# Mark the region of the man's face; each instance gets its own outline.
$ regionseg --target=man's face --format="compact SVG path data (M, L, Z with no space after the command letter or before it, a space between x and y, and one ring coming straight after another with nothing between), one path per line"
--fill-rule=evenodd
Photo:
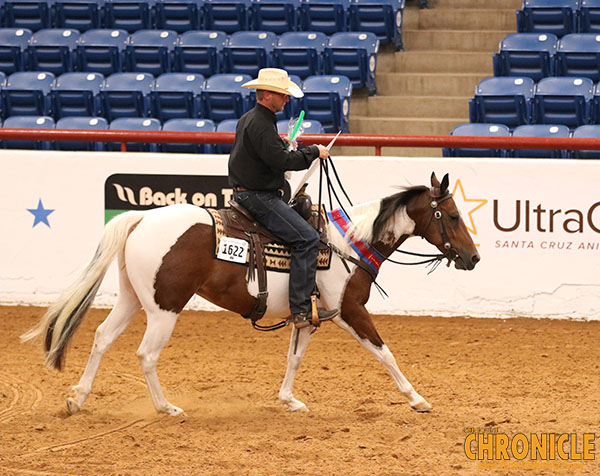
M265 91L265 99L268 101L269 107L274 113L277 113L283 111L285 104L289 102L289 96L286 94L269 91Z

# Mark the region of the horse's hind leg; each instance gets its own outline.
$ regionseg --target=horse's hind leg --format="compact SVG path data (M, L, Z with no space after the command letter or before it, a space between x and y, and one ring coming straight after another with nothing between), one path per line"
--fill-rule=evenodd
M292 390L295 377L300 366L311 336L313 328L309 326L301 329L294 328L292 332L288 354L288 363L283 383L279 392L279 400L291 411L309 411L304 403L294 398Z
M120 291L116 304L108 316L100 326L96 330L94 342L85 370L78 384L72 388L76 396L67 399L67 404L69 413L73 414L80 410L84 402L91 391L102 357L128 325L135 314L141 307L140 303L123 269L120 273Z
M389 373L403 395L408 399L409 403L414 410L418 412L428 412L433 408L420 394L416 392L412 385L400 370L392 353L389 349L383 342L377 332L368 311L362 306L355 305L351 307L351 312L347 309L342 310L342 319L336 317L334 320L339 327L346 330L354 337L381 362Z
M157 412L172 415L178 415L184 411L168 402L162 390L156 370L157 362L162 350L167 343L171 335L177 319L178 313L162 310L157 308L150 310L146 308L148 320L147 328L142 341L138 349L137 354L150 394L152 401Z

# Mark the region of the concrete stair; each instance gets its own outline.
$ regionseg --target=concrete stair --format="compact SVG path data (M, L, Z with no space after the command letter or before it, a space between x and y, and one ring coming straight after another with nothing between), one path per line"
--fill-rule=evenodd
M458 124L468 122L468 100L473 94L475 87L482 79L493 75L492 64L492 54L497 51L499 42L507 35L516 31L516 19L515 10L521 8L521 0L429 0L430 9L418 9L416 1L409 1L405 10L403 36L405 51L395 52L388 44L381 48L378 59L377 76L378 95L369 97L364 91L356 91L352 98L350 121L351 133L366 134L446 135ZM382 148L382 155L421 156L441 156L441 150L430 148ZM333 152L346 155L373 155L373 148L339 147Z

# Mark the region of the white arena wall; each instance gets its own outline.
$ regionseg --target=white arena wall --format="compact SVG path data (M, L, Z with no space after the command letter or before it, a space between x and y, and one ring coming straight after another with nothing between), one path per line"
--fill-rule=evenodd
M334 157L336 167L352 200L357 203L393 194L397 186L428 184L431 172L435 171L440 179L448 171L456 202L483 258L474 271L460 271L442 265L431 275L424 266L401 266L389 263L383 265L377 282L390 294L384 300L374 288L368 305L370 312L395 314L490 317L518 317L600 319L600 194L598 190L600 162L567 160L390 158L386 157ZM107 153L14 151L2 150L0 156L0 304L45 305L53 301L93 255L103 228L105 213L105 181L114 174L222 176L227 173L227 157L132 153ZM117 289L116 269L113 264L96 299L96 306L109 306L114 302ZM191 196L177 191L173 190L157 194L146 187L145 197L193 201ZM417 238L410 238L404 247L412 251L435 252L432 246ZM196 309L217 309L200 298L193 298L188 307ZM317 175L312 178L310 191L315 201L317 196ZM304 172L294 172L291 185L299 180ZM127 190L123 185L120 197L127 201ZM225 198L232 192L225 187L220 191ZM205 197L204 193L193 198L200 203ZM395 259L404 260L411 258L398 255Z

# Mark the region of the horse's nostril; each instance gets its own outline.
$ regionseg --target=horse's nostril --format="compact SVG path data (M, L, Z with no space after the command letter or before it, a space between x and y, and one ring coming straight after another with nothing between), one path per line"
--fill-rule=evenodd
M477 254L475 256L474 254L471 260L471 261L473 265L477 264L480 260L480 256Z

